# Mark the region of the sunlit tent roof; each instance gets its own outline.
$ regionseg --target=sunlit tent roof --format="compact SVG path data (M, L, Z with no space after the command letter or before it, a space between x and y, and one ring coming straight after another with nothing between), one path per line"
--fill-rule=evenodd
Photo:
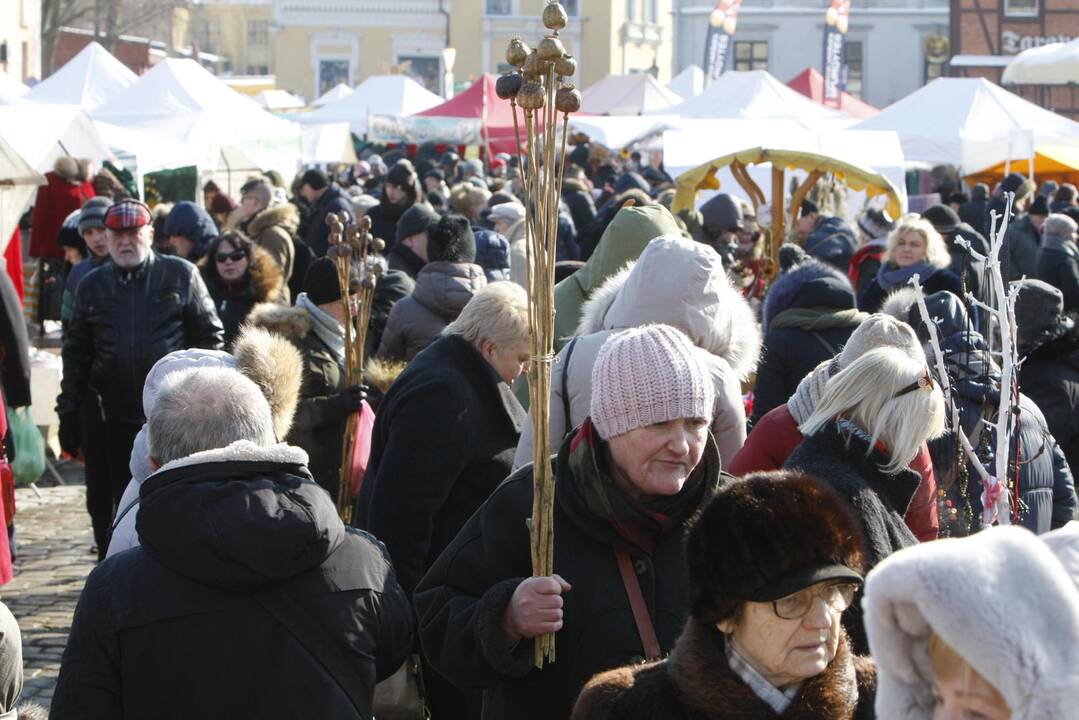
M581 112L588 113L614 115L637 115L645 112L661 110L682 102L683 98L657 82L650 74L644 73L623 75L608 75L585 90L582 94Z
M1054 43L1028 49L1015 56L1004 70L1002 80L1003 84L1060 84L1079 83L1079 38L1066 43Z
M368 115L410 116L443 103L443 98L429 91L413 79L403 75L380 75L369 77L348 94L336 101L311 112L296 117L297 121L306 124L334 123L347 122L355 134L362 135L366 132Z
M49 77L36 85L26 94L25 99L35 102L55 104L71 104L78 105L91 112L138 82L139 77L96 42L92 42Z
M697 64L691 64L678 73L667 86L668 89L683 98L688 98L693 97L701 93L704 87L704 72Z
M796 119L804 123L846 117L842 113L814 102L783 84L765 70L750 71L729 71L723 74L700 94L660 112L686 118L749 118L753 119L776 118Z
M261 91L252 97L259 106L267 110L273 111L294 110L306 107L306 103L300 98L284 90L278 89Z
M787 83L790 88L818 103L824 104L824 79L820 72L811 66ZM843 91L840 96L839 109L851 117L860 118L867 118L879 113L878 109Z
M98 164L111 157L108 147L93 122L80 107L72 105L48 105L33 103L21 103L13 105L0 106L0 138L6 140L30 166L41 172L51 171L57 157L68 155L72 157L89 159Z
M333 103L349 95L353 92L352 88L348 85L344 83L339 83L327 91L314 101L313 105L319 107Z
M36 191L37 186L44 185L46 181L42 174L34 170L26 160L16 152L12 146L0 138L0 253L5 248L11 237L23 212L31 197Z

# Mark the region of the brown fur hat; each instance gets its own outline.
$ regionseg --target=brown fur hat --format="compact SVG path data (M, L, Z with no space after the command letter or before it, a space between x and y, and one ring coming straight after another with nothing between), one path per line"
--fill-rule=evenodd
M239 370L259 387L270 406L276 437L282 439L286 437L291 426L298 401L303 371L303 360L300 351L285 338L257 327L245 326L235 340L232 352Z
M690 531L686 548L692 616L710 625L734 617L740 607L758 590L791 573L811 566L828 563L840 564L864 574L863 541L859 527L849 506L828 486L815 478L796 471L783 470L750 474L723 487L717 495L697 516Z

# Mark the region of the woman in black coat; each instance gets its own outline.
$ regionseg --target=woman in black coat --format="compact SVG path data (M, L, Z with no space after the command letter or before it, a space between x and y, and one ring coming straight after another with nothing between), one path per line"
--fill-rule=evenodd
M921 479L909 466L923 442L944 433L944 403L941 391L933 383L926 366L894 347L872 349L830 380L814 412L800 427L805 438L784 466L821 478L852 506L866 541L866 571L870 570L894 551L918 543L903 519ZM844 623L856 654L867 654L867 644L859 602L844 615Z
M505 481L472 517L420 583L414 597L424 652L434 667L457 686L484 689L483 718L566 719L582 686L597 672L669 653L690 608L683 546L687 520L714 496L724 479L714 441L707 429L714 391L704 369L695 361L690 340L669 326L654 325L620 332L606 342L598 357L591 416L564 441L555 464L553 576L533 577L528 523L533 506L533 465L525 466ZM533 637L555 631L557 661L536 668ZM656 639L655 645L638 629L629 593L640 593L643 619ZM654 373L656 367L670 368L670 372Z
M856 328L867 315L856 310L855 296L849 280L840 272L817 260L807 259L777 279L769 291L763 306L764 354L757 372L751 421L755 422L774 408L785 403L794 393L802 379L818 365L838 354Z
M963 297L962 284L959 277L949 269L951 258L944 240L929 221L916 215L907 215L889 235L887 248L877 275L869 284L858 299L858 309L871 313L879 311L887 298L892 292L908 285L911 278L917 274L927 295L944 290Z
M199 263L200 271L215 305L216 311L224 326L226 347L230 346L254 306L261 303L277 303L281 301L284 282L283 272L272 256L241 232L225 232L212 241L206 254Z

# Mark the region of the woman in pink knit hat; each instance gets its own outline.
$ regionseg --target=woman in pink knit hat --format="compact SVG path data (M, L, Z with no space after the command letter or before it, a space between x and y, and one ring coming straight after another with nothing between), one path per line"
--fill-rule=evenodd
M593 368L591 412L580 428L563 442L555 464L554 577L532 577L528 521L532 508L533 472L530 464L511 475L468 522L417 587L414 597L424 652L436 670L459 687L484 688L483 718L566 718L583 683L599 671L668 654L688 613L687 576L682 551L686 521L714 496L725 479L710 429L716 389L685 334L666 325L649 325L615 333L602 346ZM535 668L532 639L548 632L556 632L557 661Z

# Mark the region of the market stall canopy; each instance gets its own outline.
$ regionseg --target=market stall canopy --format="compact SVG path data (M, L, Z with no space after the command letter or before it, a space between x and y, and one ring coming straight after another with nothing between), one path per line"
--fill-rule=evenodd
M28 92L30 88L4 71L0 70L0 104L4 104L16 101Z
M985 168L1007 160L1020 161L1033 157L1037 148L1043 144L1070 145L1079 143L1079 124L1025 100L982 78L939 78L884 109L877 115L854 125L853 130L891 130L898 133L907 162L934 165L951 164L964 170Z
M327 91L314 101L313 106L320 107L334 103L349 95L353 92L352 88L348 85L344 83L339 83Z
M138 77L97 42L92 42L46 79L36 85L26 95L24 99L35 102L53 104L78 105L88 112L92 112L105 103L119 95L138 81Z
M1079 183L1079 147L1043 145L1037 148L1033 162L1033 174L1039 181L1054 180L1059 183L1068 182L1074 184ZM978 170L964 176L969 183L983 182L992 186L1013 170L1029 173L1030 166L1029 161L1014 163L1001 162L989 167Z
M646 112L662 110L682 102L683 98L660 84L648 72L624 75L608 75L582 92L581 112L599 115L640 115Z
M781 83L766 71L729 71L724 73L700 94L655 114L671 114L684 118L729 119L745 118L750 119L768 119L781 118L794 119L805 125L811 125L819 121L846 118L843 113L816 103Z
M1079 38L1066 43L1053 43L1029 49L1021 52L1012 59L1003 72L1002 84L1030 84L1047 85L1079 83Z
M300 109L306 107L305 101L298 97L284 90L276 89L262 91L253 96L254 101L261 107L270 111L283 111Z
M312 112L296 116L296 120L305 125L348 122L354 134L361 136L367 132L369 115L382 115L399 117L410 116L441 104L444 99L429 91L413 79L403 75L379 75L369 77L348 94L332 104L328 104Z
M666 130L678 127L681 123L673 116L598 116L583 115L570 117L570 130L587 134L591 140L612 149L622 149L646 137L661 134Z
M135 84L91 114L95 120L127 128L151 132L168 141L182 143L188 147L183 165L195 165L201 168L216 168L222 147L235 146L241 149L264 169L275 169L290 178L298 169L301 153L301 133L299 125L275 116L259 107L254 101L231 89L193 60L169 58L161 61Z
M357 159L352 140L352 134L348 123L342 122L303 126L303 150L302 159L304 164L356 163Z
M19 219L38 186L47 184L45 177L34 169L12 146L0 138L0 253L4 250L18 224Z
M697 64L691 64L678 73L674 78L667 86L668 89L683 98L690 98L700 94L704 88L704 72Z
M21 103L14 105L0 106L0 138L7 141L30 166L43 173L51 171L57 158L66 155L80 159L89 159L99 166L111 156L108 146L92 121L80 107L72 105L48 105L33 103Z
M788 87L820 104L824 105L824 79L822 75L817 69L810 67L787 83ZM868 104L846 92L842 92L840 97L839 110L854 118L868 118L880 112L878 108Z

